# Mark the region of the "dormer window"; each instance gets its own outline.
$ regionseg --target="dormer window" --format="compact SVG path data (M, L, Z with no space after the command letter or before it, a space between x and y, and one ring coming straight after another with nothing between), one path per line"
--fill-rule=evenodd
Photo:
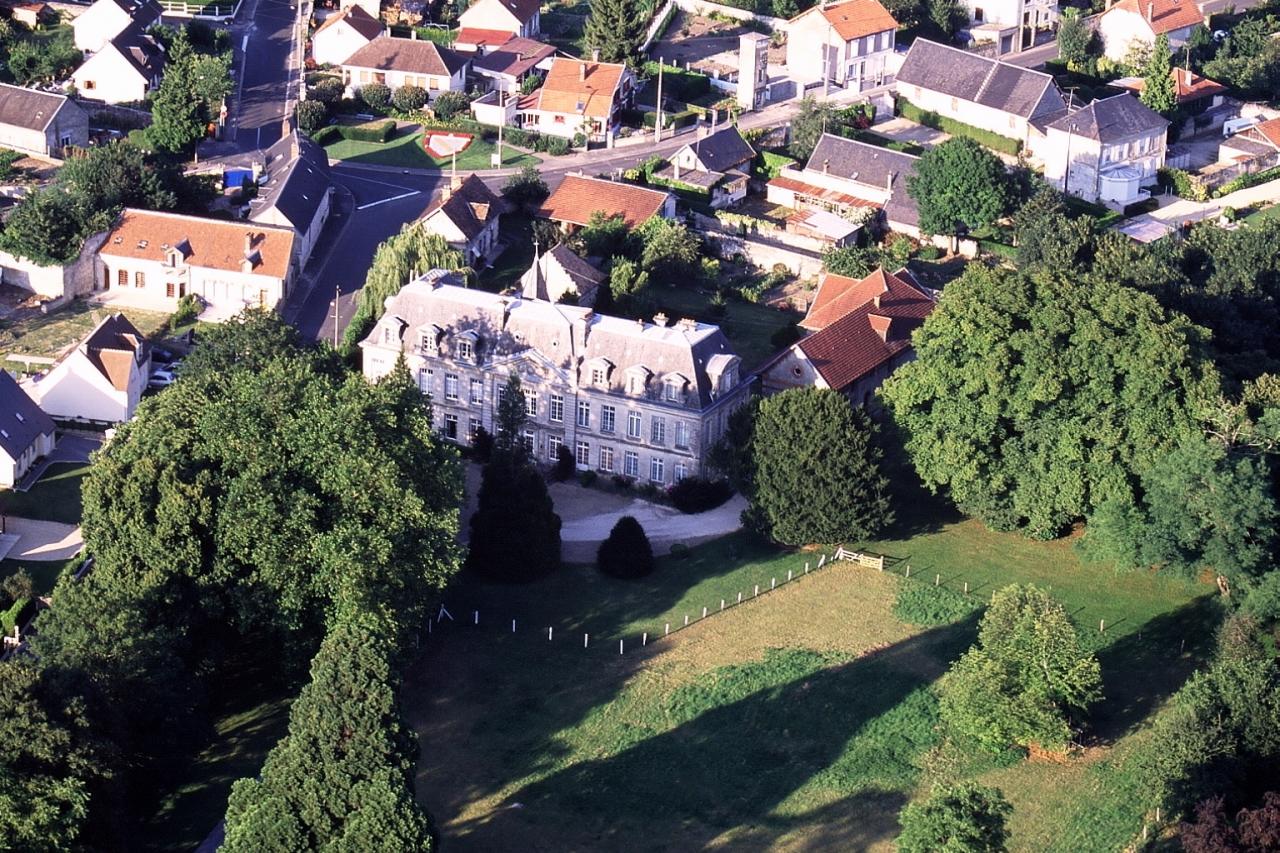
M394 334L393 329L389 326L384 326L383 333L383 343L387 345L394 343Z
M683 402L684 398L684 391L687 381L683 376L676 374L666 378L664 382L664 390L663 392L665 400L669 402Z
M456 343L456 356L458 360L469 361L474 361L474 347L472 341L463 338Z
M606 380L606 373L604 369L598 367L591 370L591 384L598 387L604 385Z

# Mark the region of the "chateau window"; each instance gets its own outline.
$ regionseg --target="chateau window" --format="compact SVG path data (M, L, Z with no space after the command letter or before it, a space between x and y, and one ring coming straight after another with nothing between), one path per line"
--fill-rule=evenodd
M665 444L665 419L657 417L651 417L651 443L657 445L661 445Z
M638 454L633 451L626 451L624 454L624 475L631 477L637 477L639 472L638 459Z
M453 414L444 414L444 434L446 438L457 441L458 436L458 417Z
M426 395L428 399L431 399L433 386L433 371L429 369L420 369L418 379L420 391Z
M589 428L590 424L590 403L584 400L577 403L577 410L576 423L578 427Z
M601 407L600 422L600 431L606 433L613 433L615 430L615 407L606 405Z
M677 462L674 467L674 481L678 483L688 476L688 468L686 463L682 462Z
M547 442L547 457L549 461L557 461L559 449L563 442L560 436L554 435L549 435Z
M447 401L456 402L458 398L458 384L459 386L458 376L454 374L446 374L444 386L445 388L445 398Z
M659 457L653 457L651 460L649 477L652 482L659 483L664 482L664 460Z
M681 397L681 383L674 381L666 382L665 389L666 400L672 402L679 402Z
M588 442L582 441L578 441L576 445L575 460L578 465L587 467L590 463L590 446Z
M468 422L468 430L467 437L469 441L473 441L481 428L482 428L482 423L479 418L471 417Z
M627 434L628 438L637 439L641 438L641 416L639 412L628 412L628 423Z
M549 414L549 421L556 423L562 423L564 419L564 399L562 395L554 393L550 395Z
M675 427L675 447L685 449L689 447L689 432L688 423L681 421L677 421Z
M483 400L483 394L484 384L482 379L470 379L470 402L473 404L482 404Z
M599 469L610 472L614 471L614 452L612 447L601 447L599 453Z
M457 341L456 348L456 356L458 360L472 361L474 357L474 349L471 341L465 339Z
M526 415L529 417L536 417L537 413L537 392L531 389L524 389L523 393L525 400Z

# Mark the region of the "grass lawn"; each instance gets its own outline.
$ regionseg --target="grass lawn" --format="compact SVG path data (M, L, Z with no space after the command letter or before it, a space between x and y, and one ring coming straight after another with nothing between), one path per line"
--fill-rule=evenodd
M1255 225L1260 225L1266 221L1280 218L1280 204L1272 204L1271 206L1261 209L1250 214L1243 219L1244 222Z
M49 466L39 481L27 492L6 491L0 492L0 510L7 515L79 525L82 515L81 486L84 478L90 469L90 464L77 463L58 463Z
M287 732L289 706L301 686L283 677L273 667L253 660L247 652L243 661L234 661L226 667L227 676L208 691L214 699L214 734L209 746L196 754L176 757L155 797L156 812L138 831L139 850L187 853L197 847L224 816L231 786L237 779L257 776L268 752Z
M533 259L532 230L530 217L523 213L512 213L503 217L501 225L501 239L507 241L508 247L496 260L492 267L478 272L477 283L481 289L493 292L499 292L508 287L516 286L521 276L530 268Z
M0 578L6 577L21 569L26 571L32 579L34 590L38 595L46 595L50 593L64 570L77 569L84 558L77 556L64 562L58 561L43 561L8 559L0 560Z
M651 289L652 298L663 311L672 317L690 317L700 321L719 325L742 360L746 371L758 367L778 350L770 341L771 336L783 327L801 318L800 312L779 309L763 304L729 300L724 317L715 317L709 311L709 295L695 289L673 288L656 286Z
M694 549L686 559L662 558L653 577L630 583L602 577L588 567L571 567L536 585L493 588L464 579L445 598L457 622L441 625L409 673L404 705L423 741L418 790L452 851L503 849L519 838L524 849L891 849L898 811L947 758L937 747L936 701L928 688L973 639L973 620L926 631L897 621L890 610L899 584L941 582L985 599L998 584L1029 581L1053 588L1099 650L1108 695L1094 717L1099 734L1120 744L1064 766L1027 762L1004 768L963 761L962 774L998 778L1016 809L1010 850L1067 849L1066 838L1088 842L1074 849L1119 849L1135 832L1122 785L1099 783L1106 761L1126 749L1143 719L1180 683L1211 640L1213 608L1204 588L1147 574L1116 574L1107 565L1081 564L1069 542L1034 543L932 510L906 521L895 536L870 545L895 558L889 572L838 564L720 615L719 603L817 561L817 554L781 551L740 533ZM682 624L688 614L695 623L664 643L639 649L639 633ZM1090 821L1094 811L1116 818ZM714 615L698 622L704 605Z
M435 169L449 169L454 164L451 158L436 158L428 154L422 147L423 132L406 130L386 143L361 142L350 140L340 140L329 145L325 149L329 157L357 163L410 168ZM493 169L491 158L496 144L477 138L457 157L457 168L467 172ZM504 144L503 168L512 168L538 164L542 161L537 157L522 152Z
M15 353L55 358L82 340L95 326L110 313L109 309L77 299L65 307L48 314L42 314L37 311L21 311L10 317L0 320L0 353ZM166 313L125 308L120 310L143 334L149 336L156 332L169 317Z

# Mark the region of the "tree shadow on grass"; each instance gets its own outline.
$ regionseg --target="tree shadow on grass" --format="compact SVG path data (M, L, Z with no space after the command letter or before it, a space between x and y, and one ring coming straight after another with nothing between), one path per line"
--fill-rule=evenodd
M766 849L787 826L762 823L781 802L812 780L843 799L834 811L848 810L850 798L876 798L884 808L885 790L910 786L912 779L901 778L909 740L895 732L878 732L868 752L845 758L849 743L875 721L936 680L975 637L976 618L934 629L847 663L823 668L779 686L768 686L717 707L714 696L721 686L712 675L691 688L712 691L708 709L674 728L646 738L610 756L573 764L522 788L497 809L459 825L450 846L475 850L541 849L540 841L556 841L559 849L698 849L736 827ZM509 778L525 774L518 760L509 769ZM544 738L554 738L558 723L543 729ZM926 739L933 719L921 721ZM880 779L882 773L898 774L896 778ZM659 837L665 831L678 837Z
M1178 690L1190 675L1207 661L1214 647L1215 633L1222 616L1222 607L1212 595L1204 595L1177 609L1149 620L1139 629L1098 650L1097 655L1102 671L1104 701L1097 706L1092 716L1093 731L1104 740L1114 740L1122 737L1153 712L1157 706Z

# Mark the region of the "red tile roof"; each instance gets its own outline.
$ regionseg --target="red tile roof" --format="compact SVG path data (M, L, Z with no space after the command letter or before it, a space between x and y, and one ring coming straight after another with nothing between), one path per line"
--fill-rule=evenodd
M99 251L102 256L131 258L159 262L165 261L171 248L180 252L185 263L191 266L241 273L247 255L252 264L252 273L282 279L287 276L294 242L294 231L289 228L266 226L253 222L237 222L126 208Z
M898 23L884 6L876 0L847 0L849 1L819 9L821 13L843 40L848 41L884 31L892 31L898 29Z
M344 21L367 40L371 40L379 36L383 30L381 22L369 15L362 6L353 5L335 15L330 15L316 30L312 37Z
M1275 118L1256 125L1246 131L1251 136L1255 134L1280 149L1280 118Z
M867 207L881 207L879 203L841 192L824 188L795 179L784 176L779 176L769 180L769 185L778 187L785 190L804 193L826 201L834 202L850 206Z
M1205 17L1193 0L1120 0L1111 9L1121 9L1136 14L1150 21L1151 30L1158 35L1204 23Z
M903 271L888 276L878 270L857 286L872 280L883 282L880 292L812 335L802 339L796 345L831 389L842 390L890 361L911 347L911 333L919 327L935 306L934 300L910 280L910 276Z
M802 328L818 332L854 309L868 303L877 295L889 289L883 269L878 268L862 280L827 272L820 274L818 291L805 317L799 324Z
M515 36L511 31L464 27L459 30L454 45L483 45L489 47L497 47L503 45Z
M568 174L553 194L544 202L537 214L544 218L579 225L586 225L594 212L601 211L607 216L621 215L627 225L633 228L661 212L668 198L666 193L617 182Z
M1184 68L1174 68L1169 72L1175 83L1176 98L1179 103L1185 103L1220 94L1226 91L1227 87L1217 82L1196 74ZM1112 81L1111 85L1125 88L1140 94L1145 89L1145 81L1141 76Z
M538 93L539 97L537 110L587 116L607 120L612 113L615 99L626 69L625 65L558 57L553 62Z

